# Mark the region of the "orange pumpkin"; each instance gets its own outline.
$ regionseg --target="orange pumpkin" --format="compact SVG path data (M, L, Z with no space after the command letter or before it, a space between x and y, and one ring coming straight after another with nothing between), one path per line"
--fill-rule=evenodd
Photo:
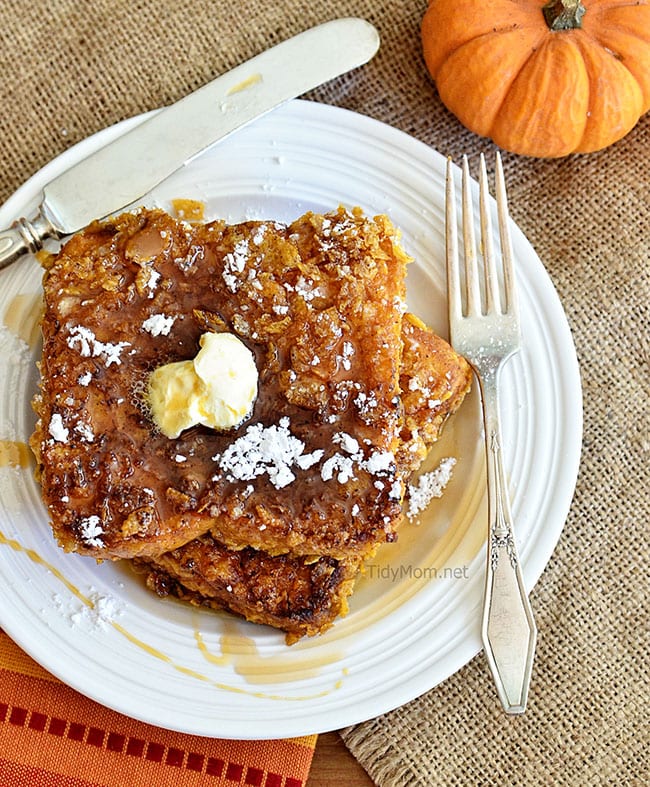
M426 64L444 104L473 132L492 139L500 147L519 154L540 157L554 157L594 151L606 147L627 134L650 107L650 0L549 0L485 0L431 0L422 22L422 45Z

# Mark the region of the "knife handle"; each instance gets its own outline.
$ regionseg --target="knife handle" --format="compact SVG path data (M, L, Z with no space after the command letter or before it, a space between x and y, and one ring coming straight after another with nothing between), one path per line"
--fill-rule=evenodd
M45 239L49 237L60 237L59 233L41 210L31 221L21 218L15 221L8 230L0 231L0 269L6 267L23 255L29 253L33 253L41 249Z

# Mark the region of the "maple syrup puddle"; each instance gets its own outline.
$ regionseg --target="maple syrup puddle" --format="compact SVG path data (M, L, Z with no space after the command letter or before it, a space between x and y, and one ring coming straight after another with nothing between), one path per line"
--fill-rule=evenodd
M277 683L279 674L286 674L284 680L288 681L318 673L312 671L338 660L337 657L309 660L289 674L287 661L278 657L263 659L257 653L257 647L252 639L228 632L227 628L221 639L221 656L214 656L207 648L199 632L195 628L195 637L199 650L209 663L220 666L231 665L236 673L242 676L250 683ZM207 675L176 662L172 657L145 642L114 620L105 621L130 643L150 656L167 664L178 672L223 691L265 699L284 701L306 701L325 697L342 686L343 679L336 680L332 687L310 695L289 696L261 691L255 691L217 681ZM25 555L34 563L47 569L76 598L86 607L92 610L96 608L95 602L84 594L58 569L33 550L25 547L19 541L7 537L0 530L0 546L6 546L14 551ZM343 668L340 675L347 676L347 670Z
M223 632L219 639L219 653L213 653L204 641L203 636L195 622L194 635L199 651L208 663L219 665L232 665L235 672L245 678L248 683L257 684L291 682L316 677L321 673L322 668L341 661L342 657L337 653L331 653L326 656L306 656L300 651L288 649L286 655L266 656L261 655L254 640L238 633L235 621L222 617ZM342 669L342 674L346 675L346 670Z
M41 337L40 326L43 307L41 292L36 293L20 293L15 295L9 303L3 315L3 322L10 332L22 340L31 348L35 348Z
M6 467L19 468L23 469L28 468L32 465L32 454L26 442L4 439L0 439L0 468Z

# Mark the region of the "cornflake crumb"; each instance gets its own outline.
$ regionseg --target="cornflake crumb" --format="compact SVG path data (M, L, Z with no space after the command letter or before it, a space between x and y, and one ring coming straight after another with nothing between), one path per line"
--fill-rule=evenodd
M426 509L433 499L441 497L452 475L453 468L457 460L451 456L442 460L435 469L420 476L416 485L409 484L408 491L409 502L406 514L408 519L412 521L417 520L422 511Z

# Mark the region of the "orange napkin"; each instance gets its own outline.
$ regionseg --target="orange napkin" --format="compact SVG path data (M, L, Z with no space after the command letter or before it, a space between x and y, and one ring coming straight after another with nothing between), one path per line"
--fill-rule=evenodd
M271 741L238 741L214 739L167 731L129 718L89 700L53 677L23 652L0 629L0 785L6 787L153 787L196 785L271 787L301 787L307 780L317 736Z

